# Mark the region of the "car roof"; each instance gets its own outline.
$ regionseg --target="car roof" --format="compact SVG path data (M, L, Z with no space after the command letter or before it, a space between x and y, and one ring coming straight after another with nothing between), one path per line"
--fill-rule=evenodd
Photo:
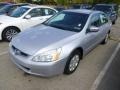
M26 6L22 6L22 7L27 7L27 8L41 8L42 7L42 8L50 8L49 6L45 6L45 5L36 5L36 4L31 4ZM51 8L52 8L52 7Z
M66 10L63 11L65 11L78 13L90 14L95 13L100 13L102 11L97 11L84 9L70 9Z
M87 4L83 3L82 3L80 4L72 4L75 5L92 5L90 4L85 3Z
M95 4L98 5L109 6L113 5L111 4Z
M4 2L0 2L0 4L10 4L12 3Z

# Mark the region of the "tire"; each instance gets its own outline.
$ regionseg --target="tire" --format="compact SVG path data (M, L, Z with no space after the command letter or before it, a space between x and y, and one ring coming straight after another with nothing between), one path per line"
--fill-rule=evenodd
M64 74L68 75L73 73L77 68L81 59L82 55L80 51L78 50L75 51L70 55L65 67L64 72ZM76 62L75 60L76 57Z
M109 39L109 34L108 32L104 39L104 40L100 43L104 45L105 43L106 45Z
M113 21L112 24L114 25L116 22L117 21Z
M2 39L5 41L10 42L14 36L18 34L20 31L20 30L14 27L9 27L5 29L2 34Z

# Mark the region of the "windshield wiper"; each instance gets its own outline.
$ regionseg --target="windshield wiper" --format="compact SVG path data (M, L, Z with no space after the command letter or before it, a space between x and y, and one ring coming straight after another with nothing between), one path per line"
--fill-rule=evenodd
M44 23L42 23L43 25L52 27L57 28L63 30L76 32L80 32L77 30L77 31L74 29L62 26L53 24L49 24L51 25Z
M68 30L64 27L52 24L51 24L49 25L48 26L54 27L59 29Z

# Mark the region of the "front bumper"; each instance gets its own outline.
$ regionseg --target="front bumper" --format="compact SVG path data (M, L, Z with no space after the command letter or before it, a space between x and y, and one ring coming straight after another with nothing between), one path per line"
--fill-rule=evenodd
M7 27L3 24L1 24L0 27L0 40L2 40L2 34L3 30Z
M13 51L12 50L11 48L9 55L10 53L10 57L13 63L15 64L21 69L27 73L35 75L43 76L44 77L48 77L60 74L62 74L64 70L66 63L67 59L63 59L55 62L34 62L30 60L32 59L31 56L26 58L18 55L15 55Z

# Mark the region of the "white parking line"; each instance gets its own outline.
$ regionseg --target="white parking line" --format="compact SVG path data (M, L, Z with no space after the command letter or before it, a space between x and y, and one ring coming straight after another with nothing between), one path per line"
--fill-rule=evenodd
M101 81L107 71L113 60L118 51L120 47L120 43L119 43L114 52L110 58L105 66L96 79L93 84L90 90L97 90L97 88Z
M4 55L8 53L8 51L7 51L0 53L0 56Z

